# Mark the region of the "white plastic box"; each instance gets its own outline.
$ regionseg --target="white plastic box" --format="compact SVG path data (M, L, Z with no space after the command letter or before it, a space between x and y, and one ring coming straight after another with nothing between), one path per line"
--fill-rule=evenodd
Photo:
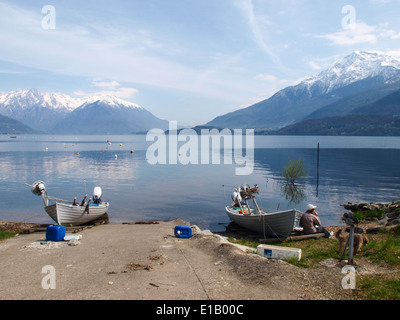
M299 261L301 260L301 249L295 248L284 247L268 245L267 245L262 244L257 247L257 254L258 254L266 258L277 259L281 260L285 259L296 258L298 262Z

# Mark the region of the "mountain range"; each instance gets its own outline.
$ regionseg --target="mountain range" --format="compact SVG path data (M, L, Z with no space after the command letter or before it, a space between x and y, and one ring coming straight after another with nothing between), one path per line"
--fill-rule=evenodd
M282 89L269 98L253 105L218 117L205 124L194 128L209 128L254 129L259 134L348 135L400 135L400 61L389 55L357 51L337 61L328 69L295 85ZM168 121L159 119L141 106L112 96L91 96L79 99L60 93L42 93L34 89L13 91L6 93L0 91L0 132L27 133L31 127L31 132L87 134L124 134L145 132L153 128L168 129Z
M298 132L295 134L326 134L326 130L319 130L329 123L334 126L334 122L325 120L329 118L342 117L341 121L346 121L347 115L354 126L364 126L363 121L366 117L354 117L353 114L374 116L375 115L400 115L399 97L400 93L400 61L388 55L356 51L338 61L330 68L313 77L308 78L296 85L285 88L275 94L270 98L248 107L218 117L207 123L206 126L228 128L253 128L260 132L280 134L287 132ZM374 130L370 130L371 134L379 134L379 125ZM304 131L306 127L301 124L304 120L306 125L315 127ZM284 130L284 128L296 125L295 130ZM333 129L334 134L348 134ZM399 124L395 120L394 124Z
M42 132L63 134L67 133L80 134L124 134L144 132L154 128L168 129L168 121L159 119L143 107L133 103L125 101L113 96L108 95L102 96L91 96L80 99L73 98L65 94L57 93L42 93L35 89L18 90L7 93L0 93L0 115L13 119L21 124L32 128L32 133ZM19 127L22 133L27 133L25 128ZM2 128L0 131L5 132Z

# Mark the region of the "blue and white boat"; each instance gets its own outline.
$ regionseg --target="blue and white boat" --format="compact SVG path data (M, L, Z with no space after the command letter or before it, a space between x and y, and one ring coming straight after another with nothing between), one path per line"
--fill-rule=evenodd
M77 203L75 197L74 201L69 201L56 198L47 195L46 184L42 181L36 181L33 185L29 185L33 194L42 196L45 205L44 210L58 225L81 225L97 219L101 217L107 213L109 206L109 202L102 202L101 199L102 192L100 187L94 187L93 203L91 198L86 202L87 194L81 203Z

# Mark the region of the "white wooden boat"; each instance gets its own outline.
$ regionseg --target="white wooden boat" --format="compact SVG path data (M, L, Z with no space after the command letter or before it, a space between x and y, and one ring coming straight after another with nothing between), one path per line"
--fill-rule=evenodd
M276 238L283 240L290 236L291 233L298 223L303 213L295 209L285 210L287 211L267 212L259 208L255 198L254 194L259 192L258 187L250 188L247 184L243 189L243 187L236 191L232 197L236 205L228 206L225 209L227 214L231 221L242 227L264 236L264 238ZM248 202L249 200L253 201L254 206L250 206Z
M31 190L35 195L42 196L45 206L44 208L47 214L59 225L80 225L97 219L106 214L110 203L101 201L101 187L96 187L94 191L94 203L89 203L93 200L90 198L86 203L86 196L80 204L76 203L76 199L73 201L69 201L51 197L47 195L47 192L45 183L41 181L37 181L32 185L28 185L32 188ZM50 204L50 201L55 201L55 203Z
M107 211L109 207L109 203L95 204L89 204L88 208L84 206L68 204L58 202L51 205L45 206L45 210L48 215L55 221L60 225L77 225L84 224L91 221L99 218L104 215ZM88 212L84 211L88 209Z

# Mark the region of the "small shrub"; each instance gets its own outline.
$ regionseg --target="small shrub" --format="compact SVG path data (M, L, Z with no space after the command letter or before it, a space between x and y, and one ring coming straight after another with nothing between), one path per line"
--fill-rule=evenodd
M289 160L288 164L285 166L282 175L286 180L289 184L294 184L295 180L301 177L306 175L306 169L303 159L298 159L300 160Z

